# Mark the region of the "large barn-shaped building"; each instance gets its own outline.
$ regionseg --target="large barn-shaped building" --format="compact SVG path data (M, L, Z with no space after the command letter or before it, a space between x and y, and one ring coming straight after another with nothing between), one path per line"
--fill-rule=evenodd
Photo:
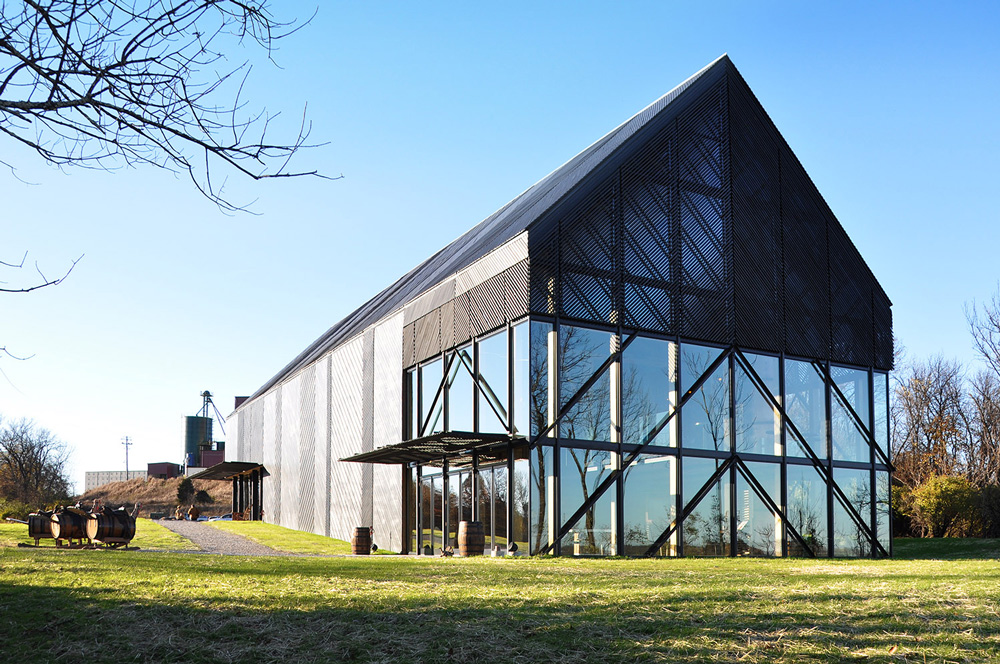
M371 526L380 547L417 554L455 545L459 521L482 521L488 548L516 543L519 554L622 555L889 556L888 370L892 367L891 303L843 229L729 58L723 56L593 144L338 323L236 409L236 461L260 463L268 470L258 501L266 521L347 540L356 526Z

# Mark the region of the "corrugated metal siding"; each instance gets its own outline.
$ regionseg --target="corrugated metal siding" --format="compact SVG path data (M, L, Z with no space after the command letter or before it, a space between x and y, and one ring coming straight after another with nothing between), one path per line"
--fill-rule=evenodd
M362 464L335 461L361 452L362 428L362 377L363 337L358 336L337 348L331 355L331 454L332 458L330 480L331 501L330 520L330 537L349 540L355 527L362 525L358 522L361 512Z
M402 367L400 351L403 317L397 314L375 327L374 361L374 412L373 443L375 448L397 443L402 439ZM381 547L396 551L402 548L401 532L402 528L401 480L399 466L383 466L375 465L373 473L373 525L378 538L377 542Z
M280 493L281 511L279 524L288 528L298 529L299 525L300 490L302 486L299 461L301 393L302 376L301 374L282 384L281 389L281 427L279 439L281 463L280 468L281 489Z
M316 441L315 437L316 421L315 393L316 365L312 365L299 375L300 395L298 415L300 424L299 439L299 490L297 524L299 530L315 532L315 512L316 478L315 468L316 456Z
M314 483L315 487L313 508L315 516L313 531L320 534L329 535L330 508L330 428L329 424L330 410L330 358L326 357L315 365L313 414L315 423Z
M262 504L264 512L264 522L281 524L282 449L280 436L281 424L281 390L275 390L262 397L261 420L261 440L263 464L270 474L262 483Z

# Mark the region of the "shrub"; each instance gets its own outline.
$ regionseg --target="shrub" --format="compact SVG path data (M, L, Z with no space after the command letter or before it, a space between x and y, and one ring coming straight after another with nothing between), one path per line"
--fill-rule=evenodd
M0 522L8 518L12 518L22 520L26 520L28 515L36 510L24 503L14 500L0 498Z
M194 502L204 504L210 504L214 502L213 498L207 491L203 490L198 490L194 497Z
M196 491L192 481L188 478L185 477L180 483L177 490L177 501L182 504L190 503L195 495Z
M962 536L968 535L976 520L977 490L966 478L953 476L933 476L913 491L914 519L923 530L924 534L931 537Z
M913 521L914 515L913 495L911 489L905 485L897 484L891 487L891 511L893 527L893 532L898 536L908 536L914 534L914 525Z

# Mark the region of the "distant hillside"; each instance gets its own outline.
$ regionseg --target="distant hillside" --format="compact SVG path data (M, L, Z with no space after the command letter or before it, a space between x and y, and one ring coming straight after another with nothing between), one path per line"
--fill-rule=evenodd
M84 507L90 507L94 499L99 498L107 505L114 507L126 505L130 511L136 502L141 503L141 516L149 516L151 512L167 512L172 515L177 504L177 490L182 478L165 479L147 478L138 478L123 482L112 482L93 489L78 497ZM205 489L212 497L214 502L210 504L199 504L202 513L209 516L225 514L231 511L232 487L231 482L206 480L193 480L196 491Z

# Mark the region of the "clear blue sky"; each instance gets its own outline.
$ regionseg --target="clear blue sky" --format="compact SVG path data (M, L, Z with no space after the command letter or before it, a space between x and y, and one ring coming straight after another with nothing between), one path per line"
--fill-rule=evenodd
M295 119L307 101L316 139L330 143L302 156L299 165L346 177L334 182L312 179L252 184L231 176L228 187L237 200L257 199L253 215L224 216L182 179L152 169L114 173L54 170L7 140L0 153L30 185L0 172L1 260L16 260L24 250L50 274L86 253L69 280L57 288L0 299L0 345L31 360L0 359L0 415L33 418L73 447L72 476L82 490L83 471L125 469L121 437L133 438L130 466L182 457L183 416L197 413L201 391L211 389L225 415L232 411L233 397L252 393L330 325L618 124L723 53L729 54L817 185L893 301L896 335L914 357L939 353L973 363L962 304L987 298L997 288L1000 72L1000 7L994 3L927 3L671 2L444 4L323 2L312 24L283 44L276 57L281 69L258 67L248 92L253 103ZM281 16L309 15L315 4L276 1Z

